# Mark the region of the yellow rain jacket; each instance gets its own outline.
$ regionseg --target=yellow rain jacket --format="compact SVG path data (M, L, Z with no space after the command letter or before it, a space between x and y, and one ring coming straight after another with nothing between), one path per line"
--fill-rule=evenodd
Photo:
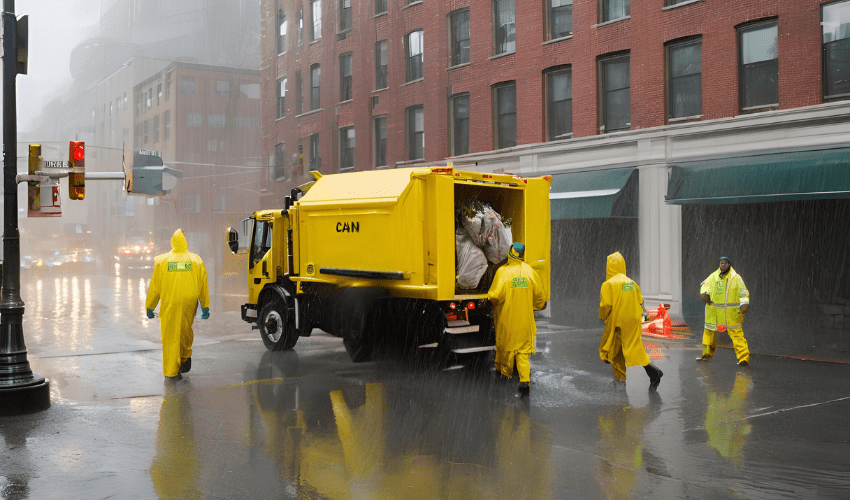
M548 299L539 276L533 268L511 254L506 264L498 268L488 294L488 299L494 306L494 310L497 350L508 352L521 350L527 353L534 353L536 327L533 311L543 309Z
M626 276L626 268L624 258L618 251L608 256L606 272L607 281L602 284L600 296L599 318L605 321L605 328L599 349L600 359L611 364L617 355L617 330L619 330L619 337L626 366L644 366L651 363L641 341L642 313L643 298L638 284Z
M188 250L187 242L182 229L177 229L171 239L172 251L157 256L146 299L146 308L153 310L161 300L160 315L161 338L163 346L163 375L170 377L176 376L182 363L192 355L193 332L192 327L199 299L202 308L208 308L210 303L206 270L201 258Z
M718 325L724 325L728 328L741 328L744 318L739 309L741 305L749 304L750 298L749 293L740 274L739 276L731 266L725 277L720 278L720 267L701 283L700 294L708 294L713 304L705 304L705 328L711 330L717 330Z

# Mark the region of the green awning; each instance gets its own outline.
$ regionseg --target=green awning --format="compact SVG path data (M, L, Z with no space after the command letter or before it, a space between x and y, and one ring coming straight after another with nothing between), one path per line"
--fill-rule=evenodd
M638 185L638 171L633 167L626 168L590 171L586 172L558 174L553 176L550 193L552 219L596 218L619 217L637 217Z
M743 157L682 163L673 166L665 199L669 204L727 204L822 199L850 198L850 148L785 153L776 153Z

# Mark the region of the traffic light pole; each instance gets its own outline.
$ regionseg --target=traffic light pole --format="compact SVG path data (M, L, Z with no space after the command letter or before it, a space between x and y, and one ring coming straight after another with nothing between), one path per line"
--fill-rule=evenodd
M22 324L24 309L24 303L20 295L20 237L18 224L17 167L16 79L18 73L17 60L17 23L15 12L14 0L4 0L2 16L3 30L2 82L3 94L3 168L4 212L2 287L0 294L0 416L25 414L44 410L50 407L49 384L44 377L31 371L27 357Z

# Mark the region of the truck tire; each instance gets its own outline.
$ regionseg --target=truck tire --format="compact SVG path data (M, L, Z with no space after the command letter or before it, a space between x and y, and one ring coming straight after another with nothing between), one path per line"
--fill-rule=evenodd
M289 310L280 297L274 297L263 305L259 311L258 322L261 337L266 348L273 351L288 350L294 347L298 339L297 334L289 316Z
M372 359L374 339L370 331L368 318L369 314L370 305L367 301L361 300L354 300L342 307L346 312L338 317L340 326L340 335L343 339L344 346L350 357L353 362L366 362Z

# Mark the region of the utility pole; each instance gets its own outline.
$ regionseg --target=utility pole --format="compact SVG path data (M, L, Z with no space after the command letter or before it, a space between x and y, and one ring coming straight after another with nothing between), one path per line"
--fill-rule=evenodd
M3 92L3 157L4 213L2 288L0 295L0 415L18 415L46 410L50 406L49 383L44 377L31 371L27 358L22 323L24 311L24 303L20 295L20 236L18 224L17 167L16 74L26 74L26 40L18 41L18 22L16 18L14 0L4 0L2 20L3 28L2 84ZM23 57L23 66L18 62ZM26 31L26 20L22 28ZM19 49L23 50L24 54L19 54Z

